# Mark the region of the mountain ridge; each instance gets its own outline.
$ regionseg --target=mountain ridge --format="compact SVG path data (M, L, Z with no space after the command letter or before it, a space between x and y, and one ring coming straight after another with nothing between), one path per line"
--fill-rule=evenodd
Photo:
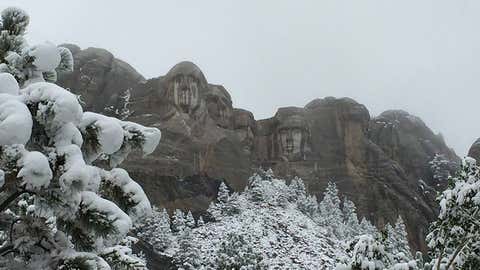
M59 84L82 96L91 106L85 110L107 113L106 108L124 108L124 92L128 91L132 95L127 104L131 112L126 119L161 128L163 137L157 150L150 156L143 159L135 156L126 162L125 167L144 188L153 203L161 207L190 209L194 211L204 211L208 206L208 201L213 199L219 180L225 180L234 190L241 190L247 185L245 181L257 167L272 168L276 174L288 180L297 175L304 180L310 192L320 197L329 180L336 182L341 192L353 200L358 207L360 215L368 217L378 226L383 226L388 222L392 223L399 214L405 216L412 247L426 251L424 237L428 224L436 215L435 194L424 190L440 190L447 183L435 181L430 163L438 154L446 160L447 171L453 172L460 161L454 151L447 146L442 138L431 131L419 118L397 110L388 111L372 118L367 108L350 98L338 98L329 97L313 100L302 107L281 107L271 118L256 120L253 113L243 109L233 108L230 94L223 86L209 83L201 70L191 62L182 62L176 65L164 76L146 79L124 62L120 62L106 50L93 48L82 50L72 45L62 45L71 48L76 64L73 74L59 74ZM195 187L181 185L172 179L204 179Z

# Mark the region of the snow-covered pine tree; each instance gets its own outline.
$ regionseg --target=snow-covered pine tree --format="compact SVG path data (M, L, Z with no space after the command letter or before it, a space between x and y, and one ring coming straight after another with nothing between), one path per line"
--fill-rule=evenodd
M418 268L415 260L397 262L395 259L395 255L390 252L386 246L387 236L378 233L374 236L370 235L361 235L351 242L347 250L350 255L350 257L337 264L336 270L417 270Z
M388 251L395 251L395 240L393 239L394 237L395 232L394 231L394 227L389 223L388 222L380 232L382 235L383 233L385 237L384 241L385 249Z
M398 262L409 261L412 257L408 242L408 235L406 230L406 226L401 216L399 216L396 221L395 226L391 228L388 232L388 237L391 244L389 252L395 255Z
M1 13L0 36L0 105L0 167L4 180L0 192L0 231L9 236L0 245L0 268L17 269L118 269L134 268L141 269L145 267L143 262L131 254L131 249L122 242L134 223L151 213L150 203L141 187L131 179L125 170L117 168L107 170L94 166L93 162L100 156L108 157L113 168L120 163L131 150L139 148L146 154L153 152L160 139L160 130L89 112L84 112L75 95L51 82L55 81L57 72L72 71L73 59L68 49L57 47L49 43L29 47L23 36L29 21L28 15L18 8L7 8Z
M199 216L199 217L196 224L197 224L197 227L201 227L201 226L205 225L205 224L204 220L202 216Z
M219 187L216 201L211 203L207 211L213 218L218 220L222 218L222 216L227 215L232 215L238 213L240 210L238 203L238 194L234 193L230 195L229 190L225 183L223 181Z
M289 197L291 195L289 191L289 188L285 189L287 190L282 190L282 192L278 192L277 196L275 196L275 203L279 206L283 207L287 207L291 201ZM315 206L319 205L317 204L317 202Z
M188 212L185 219L185 225L190 228L194 228L195 226L195 220L192 213L190 212L192 211L188 211Z
M305 214L311 217L315 217L319 215L317 215L318 209L318 202L316 196L312 195L309 196L299 197L297 201L297 208Z
M171 229L170 218L165 208L160 211L157 207L153 207L151 216L142 221L142 223L137 226L135 231L137 237L149 243L158 251L163 251L168 248L171 244L172 233Z
M347 240L352 239L357 236L361 234L360 229L360 223L359 223L356 211L356 207L354 203L352 201L345 197L343 202L343 206L342 210L344 219L345 233L345 237Z
M229 198L229 190L226 184L222 180L222 182L219 187L217 195L217 201L220 203L227 203Z
M362 235L352 242L347 252L352 254L350 259L349 257L346 262L338 264L336 268L338 270L381 270L386 269L390 266L392 258L391 259L391 254L388 254L382 241L379 239L370 235Z
M215 262L214 269L225 270L239 270L243 269L247 270L260 270L267 269L266 265L262 262L263 256L252 247L241 233L235 232L230 232L221 243L215 257Z
M297 177L294 177L291 181L288 187L289 187L290 192L289 193L289 200L292 202L298 200L299 198L303 198L307 196L306 188L304 183L302 179Z
M1 14L2 22L0 33L0 72L9 73L13 75L22 89L27 84L35 82L55 82L57 78L57 72L69 71L73 71L73 57L68 49L61 47L57 47L50 43L44 43L33 46L29 46L25 40L24 35L30 19L27 13L17 8L12 7L4 9Z
M186 225L185 216L182 210L178 209L176 209L173 214L171 223L172 231L177 233L180 232L181 232L185 229Z
M369 221L364 217L361 219L360 226L359 224L360 228L359 230L361 235L362 234L374 235L379 232L378 231L376 227Z
M249 185L248 190L252 200L255 201L259 202L264 201L264 197L263 186L261 183L263 180L262 176L258 173L255 174L249 178Z
M264 179L267 180L271 180L275 178L275 176L273 171L270 167L267 171L265 171L264 175Z
M343 214L340 207L340 199L338 195L338 190L335 183L329 182L325 191L324 196L322 200L319 205L319 217L318 219L319 223L326 227L329 231L335 235L340 239L344 239L344 228L343 219Z
M431 224L431 231L427 237L427 242L431 250L430 256L433 258L431 264L435 270L444 269L480 269L480 169L473 158L466 158L463 161L460 169L456 176L449 178L449 187L439 196L440 204L440 212L437 220Z
M192 229L189 227L185 227L180 233L178 240L179 248L177 252L178 256L175 257L174 261L178 267L179 270L196 270L201 268L201 260L199 246L195 240L192 235Z

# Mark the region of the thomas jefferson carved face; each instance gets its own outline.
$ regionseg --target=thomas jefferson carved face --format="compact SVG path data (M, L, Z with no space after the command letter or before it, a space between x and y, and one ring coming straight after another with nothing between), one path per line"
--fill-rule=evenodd
M230 97L226 91L227 90L222 90L216 86L213 86L211 91L208 95L206 99L209 115L216 121L218 126L225 128L232 128L233 122L233 112L232 103Z
M256 122L252 113L248 111L240 109L234 109L233 113L234 119L234 130L242 144L244 151L249 154L253 151L255 140L254 142L255 137L256 127Z

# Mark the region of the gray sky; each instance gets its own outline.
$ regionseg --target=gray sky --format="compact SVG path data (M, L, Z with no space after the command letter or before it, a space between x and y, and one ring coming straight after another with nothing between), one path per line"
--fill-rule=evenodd
M176 63L183 60L191 60L200 66L209 82L222 84L230 91L235 106L253 111L257 119L271 117L279 106L303 106L312 99L326 96L351 97L368 107L372 116L388 109L403 109L421 117L435 132L441 132L450 146L461 156L465 155L469 147L480 134L480 73L480 34L478 28L480 24L480 0L408 0L396 1L374 0L250 1L219 0L215 1L154 1L84 0L80 1L50 0L1 0L0 8L12 5L26 9L32 18L28 38L33 44L46 40L59 44L66 42L76 43L83 48L91 46L106 48L133 66L147 78L163 75Z

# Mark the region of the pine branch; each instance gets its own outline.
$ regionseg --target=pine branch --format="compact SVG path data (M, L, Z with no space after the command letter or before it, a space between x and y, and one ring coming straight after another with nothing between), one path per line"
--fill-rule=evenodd
M468 242L472 237L466 237L464 240L456 250L449 262L446 268L446 269L450 269L450 267L453 263L458 255L463 249Z
M17 199L17 198L26 193L32 194L32 195L36 193L26 190L18 190L9 196L5 201L0 204L0 212L2 212L6 210L10 204L11 203Z

